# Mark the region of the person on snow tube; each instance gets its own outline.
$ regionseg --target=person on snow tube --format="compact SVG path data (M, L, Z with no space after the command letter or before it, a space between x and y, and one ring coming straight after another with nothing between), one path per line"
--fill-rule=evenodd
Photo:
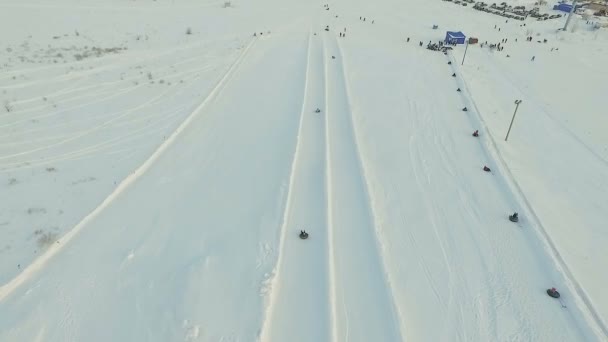
M552 289L547 289L547 294L552 297L554 298L558 298L560 297L560 293L554 288L550 288Z

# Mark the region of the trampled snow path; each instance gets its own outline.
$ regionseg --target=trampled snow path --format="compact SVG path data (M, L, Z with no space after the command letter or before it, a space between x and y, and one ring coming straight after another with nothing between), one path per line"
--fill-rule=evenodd
M264 324L261 337L262 341L328 341L332 339L331 292L330 287L331 283L328 245L328 241L326 165L326 117L331 114L326 111L325 86L325 65L327 57L324 53L321 37L311 34L309 39L307 71L298 138L292 168L285 212L281 229L281 240L276 273L272 281L268 312ZM310 235L306 241L299 239L298 234L300 230L306 230ZM320 113L315 112L317 108L322 109Z

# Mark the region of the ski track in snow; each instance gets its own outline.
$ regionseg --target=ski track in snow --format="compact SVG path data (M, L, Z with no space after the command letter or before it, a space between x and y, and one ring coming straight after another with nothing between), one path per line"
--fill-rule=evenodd
M128 136L113 138L115 139L104 140L95 144L79 149L64 153L56 154L49 158L45 158L41 161L33 162L29 161L24 165L23 161L16 162L8 164L0 164L0 172L10 171L16 169L27 169L51 164L62 161L69 161L78 160L87 157L92 157L113 147L120 147L129 142L148 136L153 136L158 133L163 132L175 123L175 119L187 106L181 106L167 113L163 118L158 120L151 124L144 125L130 132ZM109 153L116 152L111 150Z
M0 86L0 89L4 89L21 88L32 85L37 85L45 82L68 81L72 81L79 77L83 80L90 76L102 71L114 70L118 67L122 69L125 65L130 67L144 65L148 62L173 55L173 54L198 47L202 44L210 42L206 39L204 40L197 40L171 48L164 48L151 54L147 53L138 55L134 59L132 55L126 57L122 54L103 56L107 63L102 67L96 66L96 60L74 61L63 64L56 64L20 69L5 71L0 77L0 81L9 79L13 76L22 75L27 79L39 78L44 75L36 74L45 71L62 72L67 68L71 68L76 65L82 69L73 69L66 75L62 74L54 77L49 77L43 81L39 80L25 83L19 83L9 86ZM182 59L178 62L165 65L160 69L167 69L187 62L196 60L199 56ZM132 62L123 63L123 59L134 60ZM83 69L86 67L95 67L91 69ZM71 85L65 89L69 89L75 85ZM115 59L118 63L112 63ZM62 93L64 89L57 92Z
M119 146L121 142L129 141L136 137L138 132L144 131L145 135L163 130L153 127L179 115L181 111L187 107L183 105L169 110L150 124L145 124L130 131L127 135L96 141L92 144L86 143L84 147L76 148L66 152L48 153L49 156L39 159L29 156L39 152L56 149L69 143L86 138L105 129L114 128L155 118L159 114L146 114L133 117L134 114L161 102L173 90L169 88L147 101L117 112L112 112L97 116L91 116L86 121L104 120L96 125L88 125L93 128L75 130L67 134L55 136L50 143L40 144L36 147L0 157L0 172L5 172L17 169L30 168L35 166L44 165L57 161L70 160L69 156L80 155L82 151L96 152L101 151L113 146ZM73 125L75 120L68 124L61 124L33 130L25 130L22 134L31 134L37 131L46 131L67 125ZM0 144L0 147L7 147L16 143L10 144ZM171 125L173 121L169 121L164 127ZM31 140L26 143L36 142ZM196 75L188 78L196 78ZM178 91L174 95L182 92Z
M0 160L2 160L16 157L26 155L60 146L80 138L84 137L100 130L131 114L136 111L152 105L159 100L166 96L172 89L166 89L155 97L132 108L118 113L113 117L106 120L100 124L88 129L82 130L76 134L49 145L45 145L29 150L23 151L13 154L0 157Z
M148 63L152 62L159 63L164 56L170 57L170 53L164 52L155 55L141 59L137 58L136 62L112 64L106 59L104 65L92 67L92 69L82 72L72 71L66 75L60 74L54 77L47 75L45 81L35 81L19 84L20 88L39 86L47 86L43 83L52 83L56 84L56 89L58 84L67 83L67 87L59 89L45 95L46 98L54 100L61 100L62 103L69 102L77 102L82 103L81 99L89 97L97 98L102 91L112 94L116 91L116 85L126 84L132 85L131 81L138 81L142 80L143 71L149 71L157 75L162 75L166 72L174 71L175 67L199 62L201 57L198 53L195 57L185 58L177 62L168 65L164 63L149 70ZM111 74L110 71L122 77L121 79L103 81L93 84L78 86L81 82L86 81L91 77L100 75ZM43 106L28 108L20 108L4 115L2 119L10 118L14 116L22 117L24 113L33 112L45 107ZM211 67L205 64L202 68L189 69L171 74L165 76L172 79L176 76L192 74L197 71L203 71ZM20 105L30 103L41 99L38 97L31 97L10 102L14 105ZM184 48L178 49L170 49L171 53L184 50ZM129 77L124 77L125 73L129 73ZM28 77L38 77L29 74ZM74 95L65 97L63 96L75 94ZM9 90L10 87L3 87ZM128 57L133 59L133 55ZM89 90L96 90L92 92Z
M142 7L144 8L129 6L120 6L112 5L111 7L97 6L89 6L77 5L76 8L83 10L83 9L90 10L104 10L113 11L119 9L125 11L139 11L144 10L153 11L161 9L163 7L155 8L150 8ZM46 5L38 4L0 4L0 7L17 8L30 8L37 9L41 8L52 9L62 9L66 8L66 5L52 5L44 4ZM203 2L203 3L195 5L185 6L181 6L184 8L189 8L193 10L197 9L213 7L217 7L219 3L212 2L208 3ZM74 5L68 5L71 9L75 7Z
M220 92L236 71L256 41L254 37L215 86L201 103L159 147L154 152L144 163L123 180L118 185L111 194L107 197L92 211L87 215L75 226L48 248L46 252L36 259L9 282L7 284L0 286L0 302L2 301L38 272L43 269L46 263L56 254L61 250L92 220L111 204L113 200L117 197L146 172L163 153L178 137L199 114L204 111L208 103L212 101Z
M96 91L70 97L64 99L52 97L53 101L60 100L63 105L72 102L79 103L74 106L51 111L50 113L41 114L18 120L12 120L8 123L0 125L0 128L15 126L37 120L48 118L53 118L61 114L103 102L109 100L122 97L142 88L147 84L142 82L136 85L131 84L126 79L119 82L123 84L128 84L128 86L117 89L114 86L107 89L96 87ZM191 76L195 73L209 70L211 67L206 66L196 69L189 69L168 75L164 79L170 81L178 78L182 80L190 81L199 78L196 76ZM30 112L36 113L45 108L42 104L41 106L33 107L12 112L7 114L19 115L21 117ZM79 91L88 90L89 86L76 89ZM91 101L81 101L89 97L94 99ZM110 82L111 86L116 82ZM6 119L11 119L7 115ZM170 88L165 91L171 91Z
M69 77L61 75L59 77L49 78L54 83L61 83L66 82L69 84L67 87L45 95L46 98L64 103L75 102L82 103L82 99L92 97L99 100L99 95L106 92L111 95L121 95L116 93L116 85L130 85L124 89L136 89L145 84L145 82L139 83L137 87L133 87L131 82L141 81L142 77L141 74L137 74L116 80L101 82L91 85L78 86L80 82L87 81L91 76L95 76L105 71L112 71L117 72L118 67L122 70L142 69L146 59L130 64L127 69L125 65L115 66L111 64L107 66L97 67L86 73L78 74L70 74ZM154 68L151 72L155 74L162 74L173 70L177 66L199 61L201 56L197 55L196 57L186 58L179 62ZM185 75L190 75L196 72L205 71L211 68L211 65L205 65L202 67L186 70L166 75L165 79L170 80ZM38 111L46 107L43 105L38 107L22 108L9 113L3 118L11 118L11 116L17 116L22 117L26 113ZM40 101L39 97L31 97L20 100L11 102L11 104L19 106L36 101ZM27 118L30 119L37 119L54 115L58 112L67 111L65 109L48 114ZM40 86L45 84L40 81L36 81L21 85L21 87L32 86ZM24 121L18 120L10 122L16 124ZM152 58L148 58L148 62L152 60ZM85 101L85 105L90 104ZM89 90L96 90L92 92Z
M17 109L3 116L0 120L9 120L0 127L12 130L1 138L8 139L6 143L0 142L0 149L4 149L9 153L3 153L0 162L0 172L28 169L56 162L78 160L103 152L114 153L122 144L176 127L176 120L182 115L181 111L190 105L194 108L197 100L190 101L183 105L159 113L149 109L164 102L168 96L175 96L186 92L183 87L166 87L153 97L128 108L122 108L118 111L109 111L68 120L63 119L54 124L31 124L43 120L50 122L57 117L76 116L78 111L119 101L131 95L137 97L139 91L146 87L147 81L133 85L130 81L142 79L139 74L116 81L101 82L94 85L78 86L79 81L85 81L87 77L105 70L116 70L127 66L109 64L79 73L60 74L57 78L48 78L57 83L70 82L69 86L45 97L61 103L62 108L40 114L41 109L48 107L48 103L43 105L23 106L36 100L40 102L40 98L31 98L12 102L13 105L19 105ZM207 62L203 66L189 67L176 73L175 67L199 62L201 56L196 52L194 57L185 58L171 64L153 68L152 72L156 75L160 74L163 80L167 82L180 80L188 82L200 79L200 73L210 70L214 67ZM128 63L129 69L166 56L170 57L173 52L200 47L202 42L196 42ZM121 129L126 125L142 124L122 136L98 139L98 135L107 135L108 130ZM29 82L18 86L38 85L42 82ZM51 136L47 136L54 131L70 132ZM51 68L61 72L65 66ZM43 139L29 138L44 135ZM64 106L77 101L75 106ZM156 120L152 123L143 123L151 119ZM12 119L16 115L20 117L16 120ZM66 97L59 95L72 95Z

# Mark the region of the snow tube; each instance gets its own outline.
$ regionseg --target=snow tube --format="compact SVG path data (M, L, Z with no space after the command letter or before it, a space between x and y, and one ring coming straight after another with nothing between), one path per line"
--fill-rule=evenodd
M301 231L299 235L300 238L303 239L307 239L309 235L307 232L303 231Z
M547 293L550 297L555 298L560 298L560 293L556 290L553 288L551 289L547 289Z
M518 215L516 214L512 214L514 215L509 215L509 220L512 222L517 223L518 221Z
M489 167L485 166L484 165L483 170L486 172L490 172L491 170Z

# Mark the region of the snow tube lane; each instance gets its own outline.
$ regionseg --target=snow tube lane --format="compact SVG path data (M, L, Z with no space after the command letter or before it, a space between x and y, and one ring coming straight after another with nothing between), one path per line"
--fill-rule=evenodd
M384 276L381 257L377 244L370 204L354 134L348 97L340 52L335 38L325 37L324 42L327 57L326 59L328 155L328 223L330 227L330 255L333 265L333 300L335 304L335 325L336 341L397 341L401 338L390 290Z
M465 77L456 79L457 84L465 90L461 95L463 101L474 109L468 120L477 127L482 127L487 134L483 141L483 151L487 156L495 161L501 178L500 183L523 211L528 220L527 224L535 228L537 240L529 242L544 245L548 256L557 267L552 273L551 278L560 280L551 281L551 283L564 281L568 284L572 294L578 302L576 307L570 305L570 310L580 311L575 314L579 325L583 326L587 325L598 335L603 337L608 335L608 329L597 309L598 305L589 298L590 294L583 289L579 279L577 279L545 227L537 212L522 189L521 185L512 172L502 155L497 143L488 126L471 92ZM451 70L461 73L464 72L459 65L452 63ZM454 62L455 58L451 53L448 58ZM588 148L585 144L579 141L584 147ZM598 157L591 151L594 158Z
M404 340L421 341L486 341L519 340L552 341L557 340L580 341L588 340L566 310L544 293L548 275L552 271L540 251L531 247L521 227L508 220L514 201L497 180L499 176L482 170L483 165L496 166L471 134L474 130L466 116L471 114L460 111L463 106L443 56L415 48L402 50L384 42L366 43L365 47L376 53L360 54L357 43L344 39L345 62L354 108L353 121L369 186L369 192L379 230L385 264L401 321Z
M316 113L317 108L324 109L325 105L324 92L325 88L323 70L324 59L321 38L310 34L309 41L307 74L299 130L292 168L282 231L280 252L277 269L272 284L267 315L261 336L261 341L326 341L330 339L330 314L328 284L328 255L325 182L325 110ZM298 237L300 230L306 230L309 234L308 239L303 240Z

